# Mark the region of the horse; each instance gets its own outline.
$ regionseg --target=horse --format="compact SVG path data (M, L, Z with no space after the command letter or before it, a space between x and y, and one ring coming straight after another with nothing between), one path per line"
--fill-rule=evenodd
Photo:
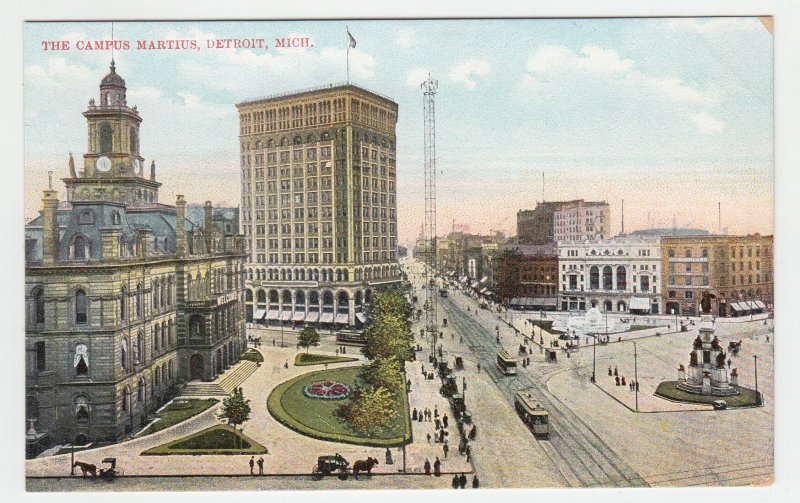
M371 471L373 467L379 464L378 460L369 456L366 460L359 460L354 462L353 467L353 476L357 479L359 472L366 472L371 477Z
M92 475L92 477L97 477L97 467L93 464L77 461L73 464L72 468L78 467L82 472L84 478L86 478L86 474L88 473Z

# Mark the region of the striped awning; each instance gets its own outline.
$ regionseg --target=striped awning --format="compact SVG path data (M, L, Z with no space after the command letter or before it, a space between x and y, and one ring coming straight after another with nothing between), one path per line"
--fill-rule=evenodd
M306 316L306 313L302 311L298 311L296 312L295 312L292 318L292 321L297 322L303 322Z
M320 322L325 323L332 323L334 319L334 314L331 312L323 312L320 318Z
M267 313L266 310L256 310L253 317L254 320L263 320Z
M349 318L348 314L344 313L337 313L335 318L335 322L339 324L348 324L349 320Z
M650 311L650 305L649 298L645 297L632 297L629 302L629 310L645 310Z
M306 317L305 322L308 323L316 323L319 319L319 313L316 311L310 311Z
M355 315L358 320L362 323L366 323L366 316L362 313L356 313Z
M281 314L281 318L280 316L281 321L286 321L290 320L292 316L292 312L290 311L282 311Z
M266 317L267 320L277 320L280 318L280 314L278 310L269 310Z

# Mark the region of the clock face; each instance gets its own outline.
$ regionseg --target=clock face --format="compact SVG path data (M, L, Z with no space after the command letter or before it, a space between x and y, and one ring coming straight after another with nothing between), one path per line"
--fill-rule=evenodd
M110 159L105 156L101 156L103 157L98 158L96 162L96 168L101 172L106 172L110 170L112 164Z

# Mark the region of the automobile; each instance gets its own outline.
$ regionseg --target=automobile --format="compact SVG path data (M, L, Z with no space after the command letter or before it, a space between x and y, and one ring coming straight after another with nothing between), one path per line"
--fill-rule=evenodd
M727 402L723 400L716 400L712 402L713 409L716 410L725 410L727 407Z

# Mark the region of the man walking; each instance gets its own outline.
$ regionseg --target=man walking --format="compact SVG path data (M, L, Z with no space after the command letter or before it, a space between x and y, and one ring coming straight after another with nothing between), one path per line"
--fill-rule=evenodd
M251 459L249 460L250 474L253 475L254 475L254 467L255 465L254 456L251 456Z
M445 444L444 442L443 447L444 459L447 459L449 450L449 446L447 442L445 440Z
M263 475L264 473L264 458L262 457L261 456L257 462L259 471L259 475Z
M459 478L459 484L461 489L466 489L467 479L464 473L462 473Z
M434 476L439 477L441 474L441 462L437 455L435 459L434 466L433 464L434 472Z
M467 463L471 462L471 448L468 444L465 448L466 459Z

